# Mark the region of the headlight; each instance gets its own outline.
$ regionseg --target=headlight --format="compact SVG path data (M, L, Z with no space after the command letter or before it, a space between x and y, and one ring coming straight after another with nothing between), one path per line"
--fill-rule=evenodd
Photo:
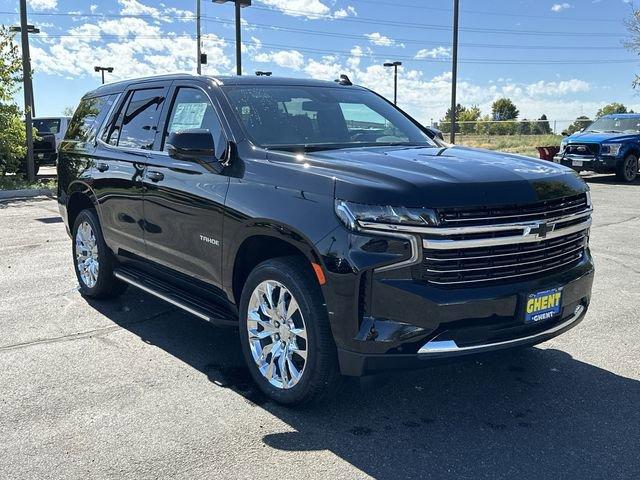
M566 140L562 140L560 147L560 153L563 153L566 148L568 141Z
M617 156L623 144L619 143L609 143L607 144L603 144L602 147L601 153L605 155L616 156Z
M368 223L392 225L421 226L421 227L436 226L438 223L437 215L434 210L423 208L414 208L387 206L381 206L362 204L339 200L335 200L335 210L337 215L344 224L351 229L356 230ZM368 225L374 229L375 226Z

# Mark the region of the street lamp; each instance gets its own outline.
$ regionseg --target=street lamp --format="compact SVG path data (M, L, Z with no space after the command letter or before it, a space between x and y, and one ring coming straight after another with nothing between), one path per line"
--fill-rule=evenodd
M109 73L111 73L114 71L114 67L108 67L94 66L94 71L97 72L101 72L102 82L103 85L105 82L105 71Z
M242 75L241 56L241 24L240 9L251 5L251 0L213 0L214 3L223 4L223 3L232 2L235 4L235 18L236 40L236 63L237 75Z
M270 71L257 71L255 72L256 76L267 76L267 77L272 75L272 72Z
M382 65L385 67L393 67L394 69L394 105L398 104L397 103L397 82L398 66L402 66L402 62L398 61L393 61L395 62L387 62Z

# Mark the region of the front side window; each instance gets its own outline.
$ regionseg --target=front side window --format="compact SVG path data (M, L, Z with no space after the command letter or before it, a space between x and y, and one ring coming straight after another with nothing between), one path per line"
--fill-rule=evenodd
M137 90L129 93L128 100L114 122L105 132L104 141L109 144L124 147L151 150L154 143L158 122L164 99L164 88L152 88L151 89Z
M227 145L227 142L222 130L222 126L211 102L207 95L202 91L196 88L186 87L181 87L177 91L169 116L169 119L163 141L163 147L166 152L166 140L171 133L194 129L205 129L209 131L213 137L216 150L216 156L221 159Z
M436 146L430 138L406 116L380 97L369 91L353 88L346 89L334 87L278 86L239 85L222 87L252 142L265 148L296 149L321 149L392 145L409 145Z

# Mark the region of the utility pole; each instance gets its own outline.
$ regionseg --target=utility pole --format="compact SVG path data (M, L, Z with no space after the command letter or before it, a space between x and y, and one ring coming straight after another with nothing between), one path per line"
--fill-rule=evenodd
M459 9L459 0L453 0L453 34L452 57L452 80L451 103L451 120L450 143L455 143L456 115L456 101L457 79L457 66L458 44L458 31Z
M398 81L398 66L402 66L402 62L398 61L393 61L395 62L388 62L383 64L384 67L393 67L394 69L394 105L397 105L397 101Z
M241 6L239 1L235 0L234 4L235 8L235 17L236 39L236 65L237 75L240 76L242 75L241 44L241 21L240 10Z
M197 74L201 76L202 70L202 63L201 40L201 0L196 0L196 27L197 49Z
M35 182L35 166L33 152L33 125L32 118L34 107L33 88L32 84L30 58L29 45L29 32L38 33L38 29L27 24L27 13L26 0L20 0L20 27L22 50L23 76L23 87L24 93L25 115L26 141L27 145L27 175L30 182Z
M214 3L222 4L231 1L234 3L235 10L236 50L236 67L237 75L242 75L241 47L241 18L240 9L246 7L251 6L251 0L213 0Z

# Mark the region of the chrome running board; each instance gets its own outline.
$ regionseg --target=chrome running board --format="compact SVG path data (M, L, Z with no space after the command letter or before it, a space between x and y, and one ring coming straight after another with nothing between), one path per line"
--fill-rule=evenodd
M157 279L149 277L143 273L127 267L120 267L115 270L114 275L116 278L130 285L154 296L191 314L203 320L219 325L224 325L237 326L237 321L230 314L215 305L165 283Z

